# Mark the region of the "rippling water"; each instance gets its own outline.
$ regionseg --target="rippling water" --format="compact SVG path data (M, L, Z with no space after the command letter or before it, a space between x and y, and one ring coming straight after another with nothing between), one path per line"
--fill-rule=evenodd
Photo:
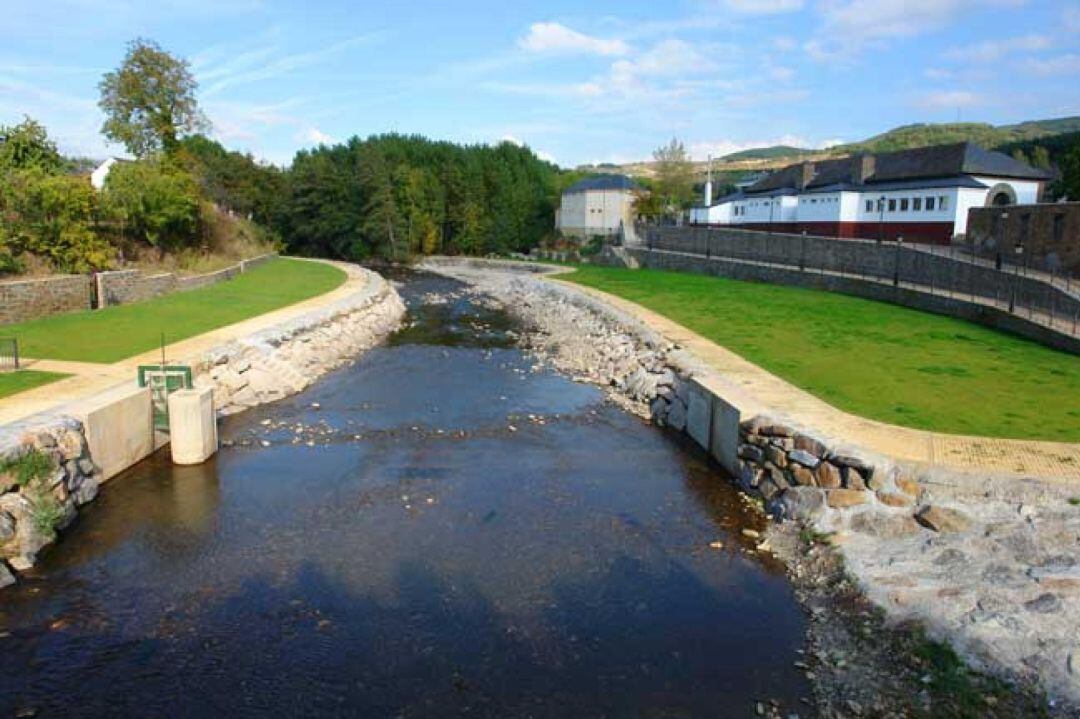
M391 341L298 396L225 421L221 435L230 445L204 466L179 469L158 455L113 480L24 584L0 593L0 715L75 716L355 715L364 716L747 716L755 700L777 698L791 712L808 689L794 666L805 622L779 567L745 553L740 529L756 522L700 451L604 403L600 391L535 368L514 345L510 319L461 297L439 304L424 304L426 294L459 289L449 281L416 274L404 279L411 324Z

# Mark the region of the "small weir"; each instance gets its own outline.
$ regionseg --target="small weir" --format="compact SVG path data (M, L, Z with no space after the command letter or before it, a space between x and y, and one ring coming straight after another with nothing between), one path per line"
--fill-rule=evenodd
M518 348L514 321L449 280L412 273L398 278L410 309L407 325L392 340L298 395L223 421L221 451L205 465L181 468L161 452L112 480L59 545L52 547L25 581L0 596L0 716L403 716L747 716L758 701L777 701L781 714L809 714L807 683L797 668L805 621L780 566L756 554L741 531L759 521L698 449L606 403L600 391L540 368Z

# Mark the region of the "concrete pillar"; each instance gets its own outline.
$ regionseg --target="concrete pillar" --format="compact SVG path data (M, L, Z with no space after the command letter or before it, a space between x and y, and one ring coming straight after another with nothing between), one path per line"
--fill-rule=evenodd
M174 463L182 465L200 464L216 453L218 446L216 419L213 404L213 390L209 387L194 389L179 390L169 395L168 402L171 448L171 455Z

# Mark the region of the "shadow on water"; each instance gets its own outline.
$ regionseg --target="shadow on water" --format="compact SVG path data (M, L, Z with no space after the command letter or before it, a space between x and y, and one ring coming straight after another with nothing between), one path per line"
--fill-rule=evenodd
M512 345L515 327L506 316L477 304L450 281L409 275L402 288L412 320L393 340L298 396L225 421L221 435L233 445L201 468L176 468L161 454L115 479L25 583L3 594L0 614L0 716L31 708L40 716L356 715L361 716L745 716L756 699L777 698L792 712L808 688L793 666L804 623L780 568L745 552L740 530L756 521L701 452L605 404L599 392L540 369Z

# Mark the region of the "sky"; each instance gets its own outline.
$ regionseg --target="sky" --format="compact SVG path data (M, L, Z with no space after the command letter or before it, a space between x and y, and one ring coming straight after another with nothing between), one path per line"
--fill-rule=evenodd
M904 123L966 121L1004 123L1080 114L1080 0L637 0L456 2L339 0L0 0L0 124L15 124L26 114L45 124L65 153L100 158L125 152L102 139L97 84L104 73L120 65L128 41L144 36L188 61L199 84L198 97L216 140L268 162L286 165L299 149L390 131L470 143L516 142L563 166L648 159L655 148L678 136L697 160L776 142L814 148L861 139Z

